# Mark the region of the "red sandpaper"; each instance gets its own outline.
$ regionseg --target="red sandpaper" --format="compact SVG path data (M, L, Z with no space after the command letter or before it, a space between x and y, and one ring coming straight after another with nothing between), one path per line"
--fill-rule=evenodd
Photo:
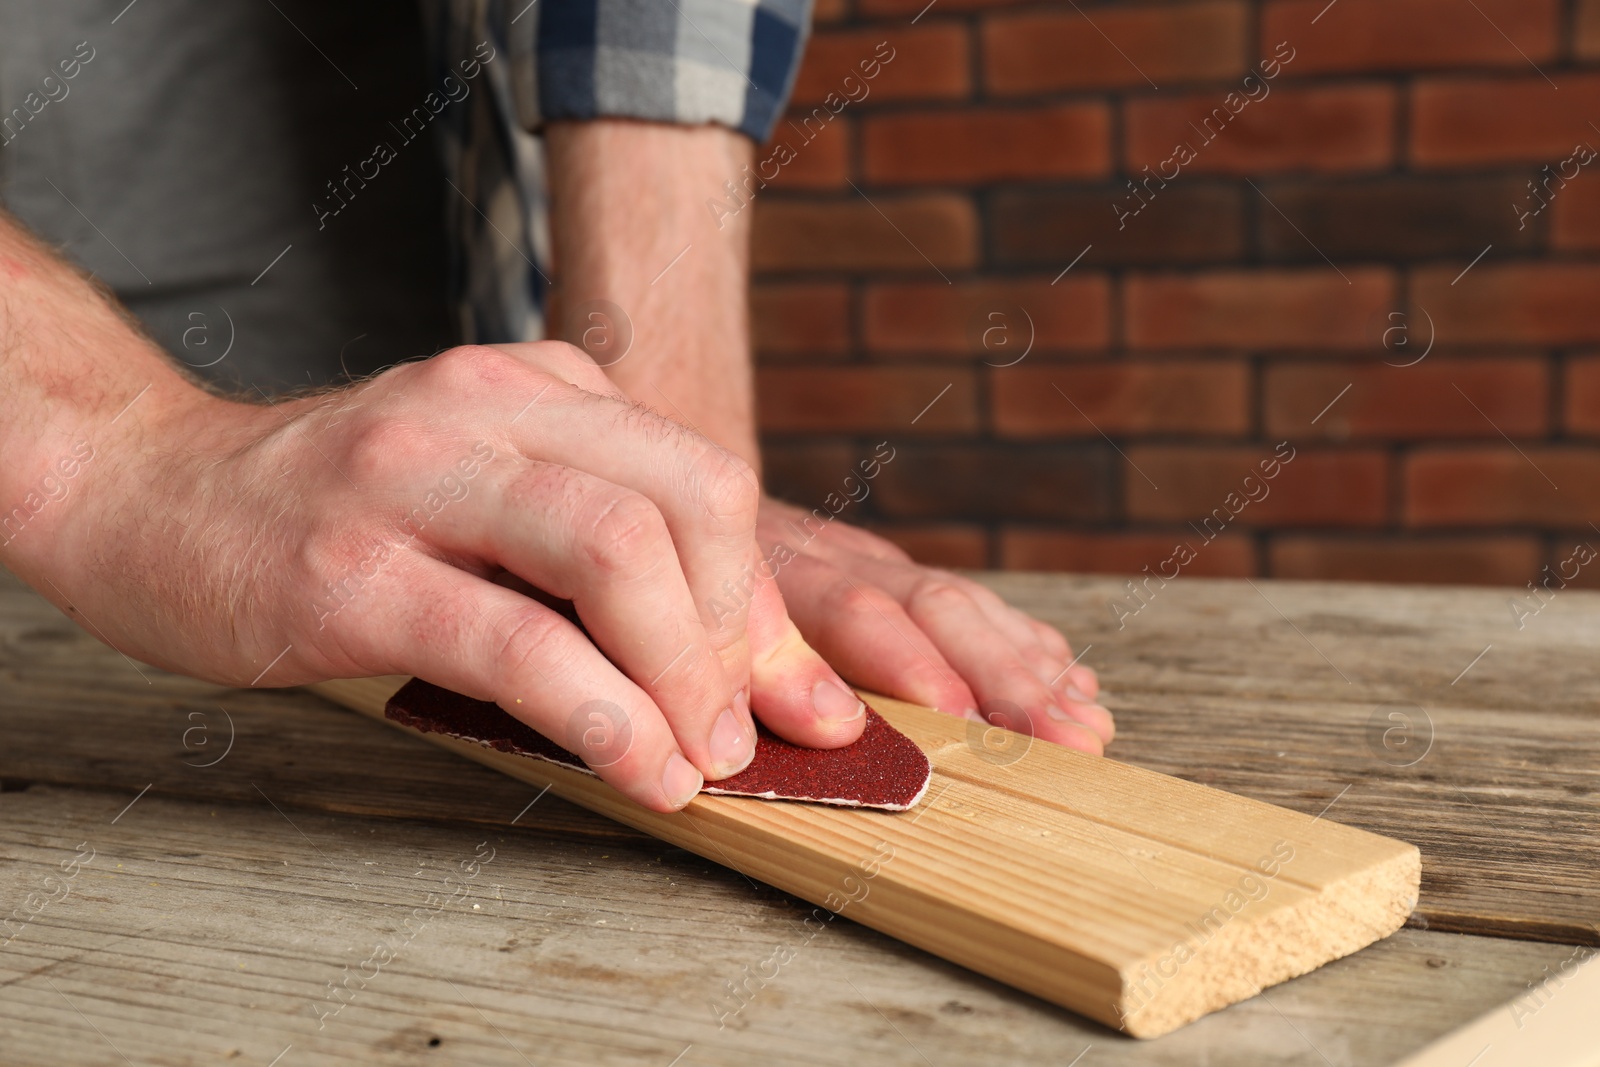
M803 748L780 739L759 725L753 762L737 775L703 786L706 793L801 801L902 811L913 807L925 794L931 778L931 765L919 748L869 707L862 737L850 746L828 750ZM478 701L414 678L389 699L386 717L422 732L438 732L500 751L533 757L593 774L581 759L489 702Z

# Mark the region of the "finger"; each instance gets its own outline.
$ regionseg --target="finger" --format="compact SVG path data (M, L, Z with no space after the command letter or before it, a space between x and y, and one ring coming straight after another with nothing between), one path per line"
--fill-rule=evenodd
M872 558L910 562L912 558L900 547L873 533L848 523L833 521L833 514L822 508L808 512L792 505L768 498L765 506L776 511L779 522L768 521L766 527L772 537L792 537L808 553L836 563L851 555L860 555Z
M626 401L590 394L570 393L555 399L549 410L541 410L535 456L540 459L583 470L650 498L666 521L697 614L735 689L748 685L749 655L746 628L754 574L752 564L760 485L748 465L734 455L672 421Z
M911 556L899 546L860 527L840 521L828 521L820 529L809 549L827 558L836 553L854 553L877 559L911 562ZM811 519L813 525L824 516L832 517L831 513L823 509L815 509L811 512L798 512L799 520Z
M993 591L972 580L949 571L858 559L852 565L852 572L882 586L906 606L919 588L929 581L950 585L967 596L982 618L972 622L975 627L986 623L1011 643L1014 651L1041 682L1055 691L1057 702L1070 716L1084 723L1109 721L1102 708L1096 706L1094 698L1099 683L1089 668L1072 663L1051 648L1053 644L1070 654L1070 649L1059 633L1009 606ZM1052 644L1042 631L1056 638ZM1086 681L1090 687L1086 689L1079 683Z
M1070 653L1070 646L1066 657L1054 653L1043 640L1034 639L1022 642L1014 642L1013 646L1039 679L1057 693L1058 697L1068 704L1095 704L1099 687L1098 678L1092 668L1078 662ZM1058 632L1014 609L1003 607L1004 616L1015 622L1020 622L1025 631L1036 635L1038 630L1047 630L1059 638ZM996 615L985 610L984 615L991 623L995 623Z
M1024 718L1028 724L1009 727L1096 752L1115 735L1110 713L1083 693L1074 694L1081 699L1064 700L1065 693L1052 691L1052 682L1062 673L1054 661L1043 662L1038 658L1043 652L1030 632L1028 636L1034 655L1012 643L1010 635L992 624L992 615L983 611L980 598L969 593L976 584L944 571L901 567L869 560L857 560L853 567L861 580L879 584L903 604L908 614L970 684L978 697L980 710L990 717L1010 708L1009 718ZM1086 726L1097 738L1091 745L1073 725Z
M1045 657L1060 662L1063 666L1071 657L1071 650L1064 638L1051 628L1034 625L1034 621L1008 604L990 589L978 582L950 571L934 568L924 571L927 575L954 585L966 594L975 603L994 626L1020 648L1033 649ZM1055 641L1047 640L1046 633L1054 635Z
M763 578L754 591L749 627L751 650L751 701L756 715L776 734L794 743L816 748L835 748L857 741L865 725L865 706L839 675L808 645L789 616L776 582Z
M959 715L977 712L977 702L972 691L931 640L913 623L892 595L873 585L856 582L835 566L814 557L800 555L785 564L776 577L791 619L810 646L852 683L894 697Z
M907 557L908 566L897 566L878 557L870 557L865 560L831 559L851 573L856 573L856 565L870 562L870 576L902 601L923 576L936 576L966 593L979 607L992 625L1003 633L1025 654L1043 663L1059 658L1056 670L1061 670L1068 660L1061 657L1062 651L1067 651L1066 640L1058 632L1059 648L1046 646L1041 633L1028 623L1033 621L1009 605L991 590L966 576L939 568L929 568L911 563Z
M477 699L490 700L527 725L583 758L598 776L638 803L662 813L679 809L697 794L702 777L680 750L663 716L643 691L622 675L574 625L539 603L424 555L410 554L390 566L370 597L358 598L338 616L344 643L356 645L359 658L385 672L411 674Z
M922 579L906 598L905 609L912 620L924 631L978 695L980 711L992 720L997 713L1025 721L1006 726L1098 754L1115 733L1110 712L1096 704L1062 703L1004 635L988 624L980 608L961 588L933 576Z
M663 516L647 497L573 468L518 458L485 467L472 492L453 508L442 510L430 530L430 541L450 552L472 555L503 567L555 598L571 601L593 641L660 709L684 754L708 779L722 779L743 770L754 756L755 729L746 706L735 704L733 688L701 624Z
M508 444L531 458L581 470L650 498L665 519L697 612L736 690L747 684L749 666L745 627L759 489L749 465L698 434L626 400L581 389L531 366L529 351L561 365L561 371L580 381L597 371L589 360L562 357L572 346L546 343L513 352L485 346L453 349L428 361L418 373L435 377L418 394L458 396L473 404L477 411L497 414Z
M1074 702L1099 701L1102 696L1097 671L1081 663L1072 662L1055 677L1052 685L1060 690L1066 699Z
M1073 650L1059 630L1042 621L1012 609L1038 636L1042 645L1052 657L1064 661L1064 666L1050 677L1052 686L1061 689L1068 699L1081 702L1094 700L1099 694L1100 686L1096 670L1078 661L1084 653L1073 654Z

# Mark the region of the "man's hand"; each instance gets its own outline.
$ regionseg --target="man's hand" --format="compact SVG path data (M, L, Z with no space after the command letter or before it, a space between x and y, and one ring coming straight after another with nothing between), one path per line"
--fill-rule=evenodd
M334 677L406 672L490 701L576 752L623 793L658 811L682 807L703 782L740 771L753 754L752 693L773 730L801 744L833 748L855 740L864 724L859 701L797 635L771 592L748 635L749 598L728 603L756 561L757 490L745 464L702 437L625 399L588 357L561 342L456 349L336 393L255 406L209 396L188 383L87 282L0 218L0 385L8 418L0 423L0 560L111 646L152 663L223 683L284 685ZM506 587L512 576L572 605L587 634L552 606Z
M1111 713L1094 701L1100 688L1094 670L1074 663L1070 647L1058 630L1008 606L990 590L962 576L916 564L903 550L869 532L834 521L810 537L818 525L809 513L770 498L763 498L757 536L768 558L783 562L775 577L788 611L806 640L852 683L899 698L986 721L1099 755L1115 734Z
M750 177L750 140L728 129L605 120L552 125L546 134L551 157L552 217L562 301L570 309L603 300L621 307L632 323L633 348L607 371L629 394L757 465L747 312L750 217L760 209L763 185ZM919 566L887 541L837 522L778 571L774 619L794 619L805 639L856 684L959 714L980 712L990 721L1097 753L1112 736L1111 716L1094 701L1099 687L1092 669L1071 664L1071 651L1058 631L1008 607L992 593L966 578ZM785 506L769 500L762 502L761 537L768 551L784 534ZM589 322L580 315L565 324L569 337L578 338ZM751 633L760 625L763 602L758 602Z

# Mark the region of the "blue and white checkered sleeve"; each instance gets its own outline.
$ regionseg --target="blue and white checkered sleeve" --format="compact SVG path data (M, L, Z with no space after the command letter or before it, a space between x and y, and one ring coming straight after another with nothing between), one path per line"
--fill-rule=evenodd
M794 82L809 27L811 0L539 0L533 47L536 122L621 117L685 124L720 123L764 142L781 114Z

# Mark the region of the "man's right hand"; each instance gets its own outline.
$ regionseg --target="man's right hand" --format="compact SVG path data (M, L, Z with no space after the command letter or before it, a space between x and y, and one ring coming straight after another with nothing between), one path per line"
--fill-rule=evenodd
M409 673L498 705L579 755L619 790L656 811L681 808L703 782L741 771L754 751L750 701L770 728L798 743L829 748L852 742L863 728L857 700L793 630L773 583L757 581L756 648L747 637L754 539L759 492L747 465L705 439L626 400L585 354L560 341L455 349L335 393L256 406L190 392L186 401L130 411L98 449L55 522L40 588L119 651L165 668L233 685L289 685L336 677ZM559 611L493 580L508 573L575 607L588 635Z

